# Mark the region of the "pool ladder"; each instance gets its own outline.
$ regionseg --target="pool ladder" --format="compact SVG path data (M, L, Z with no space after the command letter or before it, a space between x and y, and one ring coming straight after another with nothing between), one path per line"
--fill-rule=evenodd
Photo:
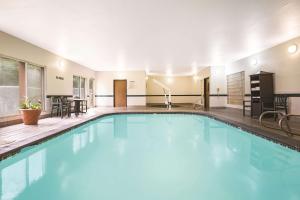
M300 136L300 133L296 132L294 132L291 128L290 123L289 125L290 119L291 118L300 118L300 115L288 114L284 114L283 112L277 111L265 111L260 115L259 120L260 126L261 124L264 128L265 127L269 128L283 131L289 136L297 135ZM274 117L276 118L274 119L279 118L278 125L277 129L276 127L267 126L263 121L264 116L268 115L269 114L278 115ZM285 125L287 126L284 126Z

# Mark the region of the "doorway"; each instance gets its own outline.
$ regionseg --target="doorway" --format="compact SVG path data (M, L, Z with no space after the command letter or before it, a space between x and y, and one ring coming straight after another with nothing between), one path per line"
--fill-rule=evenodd
M204 81L204 108L205 110L209 110L209 106L210 108L209 103L210 91L209 87L210 89L209 82L209 78L205 78Z
M95 106L94 99L95 98L94 91L94 82L95 80L91 78L90 80L89 78L89 101L90 107L94 107Z
M114 80L114 107L127 107L127 80Z

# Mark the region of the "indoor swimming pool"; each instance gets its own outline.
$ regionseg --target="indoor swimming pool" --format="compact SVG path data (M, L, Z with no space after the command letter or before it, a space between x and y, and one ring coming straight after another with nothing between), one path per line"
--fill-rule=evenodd
M204 116L188 114L116 114L103 117L87 123L50 140L35 146L25 148L20 152L0 162L0 200L12 199L25 200L131 200L197 200L201 199L214 200L293 200L300 199L300 153L214 119Z

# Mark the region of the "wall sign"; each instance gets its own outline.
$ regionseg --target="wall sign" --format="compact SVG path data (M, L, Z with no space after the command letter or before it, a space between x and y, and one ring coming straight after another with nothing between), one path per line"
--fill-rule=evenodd
M64 78L60 76L56 76L56 79L60 80L64 80Z

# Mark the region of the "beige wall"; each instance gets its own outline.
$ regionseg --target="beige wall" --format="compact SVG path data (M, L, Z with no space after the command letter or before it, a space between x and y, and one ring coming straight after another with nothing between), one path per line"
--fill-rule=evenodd
M250 82L249 75L257 72L261 70L275 73L274 80L275 89L275 93L300 93L300 50L299 52L300 44L300 37L291 40L286 42L279 45L263 51L254 55L248 57L232 63L226 66L226 74L230 74L242 71L245 71L245 93L250 93ZM290 98L290 104L291 112L296 113L300 113L300 98ZM298 50L295 54L291 54L287 52L288 47L293 44L298 44ZM251 64L254 58L257 60L257 65Z
M146 93L146 75L144 71L130 71L122 72L110 71L106 71L104 72L96 72L96 95L113 95L113 81L115 80L126 79L128 84L127 89L127 95L145 95ZM135 105L144 105L146 104L146 100L145 96L137 97L132 97L128 96L127 101L128 106ZM96 97L96 105L99 106L113 106L113 97Z
M202 96L204 93L204 80L205 78L209 78L210 84L210 94L214 96L210 96L210 107L224 107L226 106L227 98L226 96L216 96L219 95L225 94L227 93L227 89L226 84L223 83L226 81L225 70L225 68L221 66L210 66L212 67L207 67L201 70L198 74L200 78L200 89ZM203 105L204 104L204 100L202 97L199 103L199 104Z
M170 77L166 76L148 76L147 84L147 88L146 90L148 95L164 95L163 89L152 81L155 79L160 82L162 83L171 89L171 94L174 95L196 95L200 94L200 83L199 79L196 79L192 76L174 76ZM193 103L198 99L201 97L193 96L172 96L172 103ZM147 103L164 103L164 97L151 97L147 96Z
M95 78L95 72L88 68L71 61L63 58L43 49L29 43L7 34L3 32L0 32L0 54L4 56L10 57L35 64L45 67L45 83L46 95L72 95L73 79L73 75L78 75L87 78L86 87L88 89L88 78ZM60 76L64 78L64 80L60 80L56 79L56 76ZM60 63L63 63L63 67L60 67Z

